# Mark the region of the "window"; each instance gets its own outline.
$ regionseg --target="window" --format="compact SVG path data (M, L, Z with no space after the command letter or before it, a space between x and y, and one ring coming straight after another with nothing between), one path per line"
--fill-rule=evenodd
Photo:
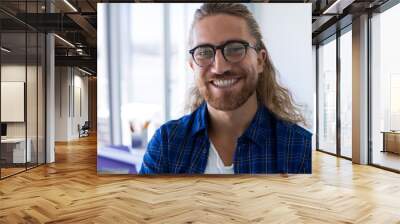
M336 154L336 40L334 39L324 44L319 46L318 51L318 56L319 72L318 70L319 78L318 88L319 90L319 100L318 105L319 119L318 126L319 126L318 145L319 149L328 152Z
M341 155L350 158L352 157L352 34L351 29L349 31L341 35L340 40L340 121L341 147L340 146Z
M372 162L373 164L397 170L400 170L400 107L399 103L400 89L400 64L398 61L398 54L400 51L400 34L398 31L398 26L400 19L400 6L399 4L381 13L373 15L371 19L372 45L372 50L371 98L371 112Z

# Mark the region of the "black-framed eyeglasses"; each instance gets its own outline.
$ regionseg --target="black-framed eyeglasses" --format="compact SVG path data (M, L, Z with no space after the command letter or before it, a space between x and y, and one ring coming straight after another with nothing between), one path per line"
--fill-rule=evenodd
M193 59L197 65L201 67L205 67L210 65L214 62L215 58L216 50L220 49L223 56L225 60L231 63L237 63L241 61L246 56L248 47L257 51L258 49L255 47L250 45L248 42L242 41L232 40L234 41L229 41L219 46L215 46L210 44L206 44L197 46L189 51Z

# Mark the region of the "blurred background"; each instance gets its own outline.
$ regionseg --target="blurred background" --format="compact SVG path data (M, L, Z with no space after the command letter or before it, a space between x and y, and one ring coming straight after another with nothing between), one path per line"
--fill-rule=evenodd
M168 120L181 117L184 113L184 105L188 87L192 84L193 78L187 65L187 40L193 13L201 4L99 4L98 11L98 38L98 91L98 151L100 156L122 161L127 164L116 164L116 167L109 167L105 163L104 168L111 172L137 172L129 165L133 163L136 169L140 168L141 162L147 143L158 127ZM105 170L99 164L99 171ZM118 154L125 154L119 158ZM104 148L106 153L101 153Z

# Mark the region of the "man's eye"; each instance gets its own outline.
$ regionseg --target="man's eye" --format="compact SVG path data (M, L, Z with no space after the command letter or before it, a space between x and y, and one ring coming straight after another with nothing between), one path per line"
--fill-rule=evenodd
M226 53L233 54L242 53L244 51L244 47L242 46L232 46L234 47L230 47L226 49Z
M196 56L203 57L211 57L213 55L213 51L210 49L198 49L196 53Z
M243 47L236 47L228 49L233 52L238 51L242 51L243 49Z

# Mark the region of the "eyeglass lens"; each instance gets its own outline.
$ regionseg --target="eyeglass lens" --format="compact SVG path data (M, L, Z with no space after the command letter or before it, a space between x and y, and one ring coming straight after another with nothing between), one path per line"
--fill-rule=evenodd
M223 54L226 60L232 63L238 62L243 59L246 53L246 48L244 44L242 43L230 43L226 45L225 45L223 49ZM215 55L215 51L214 47L208 46L197 47L193 54L195 62L200 66L206 66L211 64L214 60Z

